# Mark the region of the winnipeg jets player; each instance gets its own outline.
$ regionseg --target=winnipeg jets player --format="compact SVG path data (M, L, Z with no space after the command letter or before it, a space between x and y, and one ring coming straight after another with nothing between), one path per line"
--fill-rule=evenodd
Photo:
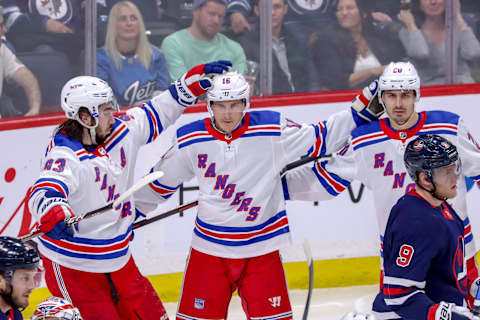
M154 169L164 171L165 175L138 194L138 205L145 209L172 195L183 181L196 177L200 187L198 211L177 314L177 319L226 319L227 308L233 292L238 289L248 319L292 319L292 312L279 249L290 242L289 225L285 209L285 200L288 196L284 193L279 173L286 164L303 156L313 156L332 152L341 148L346 142L359 117L367 117L364 109L343 111L332 116L326 121L309 125L299 124L274 111L249 111L249 86L242 75L233 72L215 77L213 87L207 94L207 105L211 117L184 125L178 129L173 147L164 155Z
M467 277L464 259L464 228L463 221L457 214L447 200L456 196L458 179L461 169L457 148L447 140L437 135L425 134L412 139L406 147L404 158L405 165L410 178L415 182L406 195L402 196L391 210L385 231L383 251L385 279L383 290L377 296L374 302L373 310L377 312L377 318L382 319L455 320L480 319L474 316L464 305L471 282Z
M148 280L141 275L131 255L129 246L132 236L132 226L136 215L134 199L127 199L117 207L100 215L84 220L77 224L73 234L63 221L70 217L83 214L111 202L132 185L137 154L140 147L154 140L181 115L185 108L196 101L198 96L205 93L211 86L210 74L220 74L230 69L231 62L220 61L194 67L166 91L139 107L129 109L124 116L114 117L114 113L118 110L111 88L106 82L94 77L84 76L73 78L65 84L61 94L61 105L68 119L57 128L42 160L40 176L31 189L28 205L31 212L40 224L39 229L46 234L38 238L38 247L42 257L47 285L51 293L72 302L81 312L84 319L168 319L167 314L159 298Z

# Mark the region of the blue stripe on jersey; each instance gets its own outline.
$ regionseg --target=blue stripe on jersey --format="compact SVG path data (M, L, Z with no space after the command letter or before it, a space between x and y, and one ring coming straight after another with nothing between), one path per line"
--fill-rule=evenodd
M47 182L53 183L59 185L65 192L66 196L70 195L69 194L69 189L67 185L63 182L60 180L52 178L43 178L39 179L34 183L33 188L35 188L35 185ZM56 190L53 188L43 187L45 188L38 188L41 189L47 188L49 190ZM33 192L36 193L36 192L37 191ZM31 197L33 194L32 192L32 194Z
M433 110L435 111L427 111L426 114L426 120L425 125L431 124L434 123L450 123L456 125L458 124L460 117L460 116L456 114L451 112L438 110Z
M234 241L222 240L211 237L203 234L199 232L195 227L194 232L197 236L198 236L208 241L228 246L242 246L251 244L263 241L277 236L285 233L289 233L290 232L288 224L287 226L281 228L274 232L256 237L253 238L248 240L238 241Z
M198 131L206 132L207 130L205 125L205 121L206 120L202 119L190 123L183 126L178 129L177 130L177 138L180 138L191 133Z
M132 225L130 225L130 226L125 233L114 238L108 239L95 239L76 237L69 238L68 241L74 243L80 244L95 245L111 245L124 240L127 238L132 230Z
M272 124L279 125L280 123L280 118L281 114L280 113L276 111L263 110L261 111L253 111L249 112L250 118L249 126L253 126L262 125Z
M205 137L207 138L202 138L190 140L186 142L179 144L179 149L180 149L184 147L188 146L192 144L207 141L216 140L216 138L214 137Z
M468 217L467 216L463 222L464 226L467 226L470 222Z
M127 127L120 136L116 137L113 143L109 143L111 144L107 147L106 152L108 152L114 148L129 132L129 130Z
M321 175L318 171L315 165L312 169L316 176L318 180L322 185L327 192L334 196L335 196L339 195L339 191L338 193L333 186L324 178ZM323 170L325 170L334 181L342 185L342 187L347 188L350 184L350 182L341 178L337 175L326 170L325 166L328 161L325 161L320 163L320 167L321 166Z
M471 242L473 239L473 234L471 233L466 237L465 238L465 242L466 244Z
M380 125L379 121L374 121L356 128L352 131L351 135L353 140L361 136L368 135L374 133L379 133L383 132L380 126Z
M128 250L128 246L124 249L123 250L106 254L89 254L72 252L61 248L56 246L54 246L40 238L39 239L40 241L44 246L53 251L70 257L97 260L102 260L113 259L121 257L127 254Z
M280 219L286 216L286 212L287 211L283 210L263 223L255 226L245 227L231 227L219 226L208 224L202 221L197 217L197 223L202 227L211 230L230 233L239 233L250 232L260 230Z
M380 139L373 140L367 141L363 143L357 144L359 145L354 146L354 150L356 150L363 147L373 144L379 143L391 139L387 136Z
M468 177L476 181L480 180L480 175L472 177Z
M146 143L150 143L153 139L154 133L154 126L153 121L150 115L148 110L145 105L140 108L146 113L146 116L148 120L150 132L149 136Z
M427 133L430 134L434 134L438 135L443 134L452 135L456 136L457 135L457 131L441 129L442 130L426 130L422 129L417 135L422 135Z
M286 176L282 177L281 179L282 187L285 201L286 200L290 200L290 196L289 194L288 187L286 179Z
M84 148L80 141L75 140L62 133L57 133L53 139L54 141L55 146L58 146L67 147L74 151L77 151Z
M158 180L156 180L151 183L155 185L156 186L158 186L165 189L172 191L175 191L182 185L180 184L175 187L172 187L159 183Z
M249 133L243 134L240 138L256 136L280 136L281 134L281 132L279 131L277 132L261 132Z
M163 131L163 126L161 122L160 118L157 111L153 106L150 100L146 104L152 112L154 114L157 124L158 134L162 133Z

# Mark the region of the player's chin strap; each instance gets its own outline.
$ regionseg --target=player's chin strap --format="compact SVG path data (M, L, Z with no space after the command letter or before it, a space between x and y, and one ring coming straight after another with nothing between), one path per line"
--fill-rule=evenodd
M449 198L447 197L442 197L444 198L439 197L436 193L436 186L434 182L433 181L433 172L431 178L429 178L433 186L433 190L429 190L424 187L419 183L417 183L419 187L428 192L435 198L441 201L445 201Z
M83 122L79 117L78 112L75 116L75 120L76 120L83 126L88 129L89 129L89 133L92 140L92 144L95 145L97 144L96 137L96 132L95 130L98 125L98 117L94 117L91 115L95 122L95 124L90 126Z

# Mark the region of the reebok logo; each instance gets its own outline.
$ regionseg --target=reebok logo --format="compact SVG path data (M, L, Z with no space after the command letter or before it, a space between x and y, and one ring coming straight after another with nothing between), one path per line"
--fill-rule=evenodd
M281 296L277 296L269 298L268 299L270 303L273 307L280 307L281 301Z

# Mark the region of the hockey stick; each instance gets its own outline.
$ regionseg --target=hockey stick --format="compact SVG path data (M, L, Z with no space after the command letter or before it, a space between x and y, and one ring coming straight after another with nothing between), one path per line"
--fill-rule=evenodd
M156 180L162 177L164 173L160 171L155 171L145 176L138 181L131 187L124 192L115 200L109 204L91 211L81 216L77 216L69 218L64 222L69 226L75 224L84 219L90 218L110 209L114 208L137 191L143 187ZM18 238L23 241L24 242L43 234L38 227L37 229Z
M195 201L188 203L168 211L155 216L147 219L144 219L140 221L134 223L133 228L134 229L136 229L152 223L157 221L168 217L177 213L179 213L191 208L192 208L198 205L198 200L195 200Z
M303 320L307 320L310 304L312 294L314 278L314 270L313 259L311 249L309 243L307 239L306 238L303 242L303 246L306 258L307 258L308 265L309 271L309 283L307 297L303 314L302 319Z
M314 161L325 158L330 158L332 154L326 154L328 155L323 155L312 157L308 157L297 160L288 164L284 167L280 173L280 177L283 178L287 172L298 167L308 163Z

